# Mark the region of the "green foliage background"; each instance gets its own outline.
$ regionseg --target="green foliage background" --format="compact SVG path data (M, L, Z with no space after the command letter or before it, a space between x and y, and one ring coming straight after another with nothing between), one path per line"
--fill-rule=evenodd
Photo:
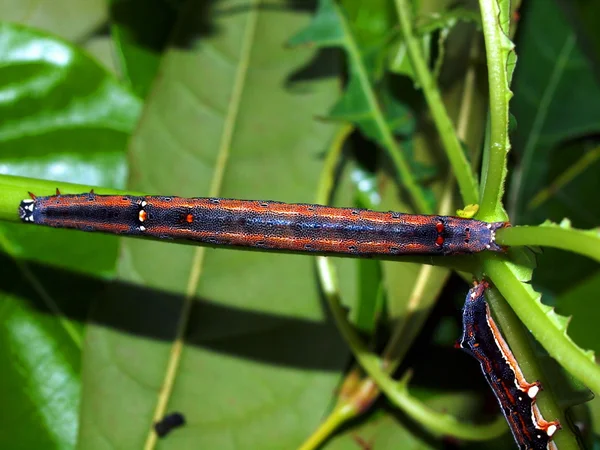
M323 22L320 43L308 28L317 6L311 2L221 0L217 1L65 0L33 3L9 0L0 9L0 174L51 180L51 184L5 177L0 180L0 199L29 190L46 196L62 182L113 189L162 194L270 199L312 203L323 188L321 174L326 157L347 120L358 127L347 141L333 203L416 212L437 212L452 191L447 160L404 51L393 1L320 1L338 9L337 22ZM315 259L306 256L237 252L30 227L17 223L15 210L2 211L0 297L0 447L14 449L153 449L297 449L331 412L352 358L336 327L316 279ZM515 117L505 206L512 224L534 224L568 217L577 229L598 226L600 104L598 10L586 2L531 0L522 4L514 40L519 58L512 85L511 114ZM498 412L475 362L451 347L460 333L460 309L467 285L442 266L424 270L418 263L335 260L340 289L352 320L377 349L390 339L394 323L406 323L394 361L415 372L409 392L427 408L457 417L462 422L489 423ZM412 5L418 39L430 62L452 121L466 124L461 137L465 164L479 165L487 116L488 87L476 2L419 1ZM597 262L565 251L546 249L537 258L533 284L545 303L571 319L569 335L580 347L600 352ZM446 443L383 399L331 436L322 448L355 449L362 442L377 448L443 448ZM586 392L542 359L542 365L561 407L580 403ZM183 411L188 424L157 442L151 429L157 411ZM598 400L572 410L585 429L581 440L597 446ZM507 432L500 439L463 445L475 448L507 448L513 441ZM464 100L469 77L475 77L471 96ZM448 213L465 206L456 200Z

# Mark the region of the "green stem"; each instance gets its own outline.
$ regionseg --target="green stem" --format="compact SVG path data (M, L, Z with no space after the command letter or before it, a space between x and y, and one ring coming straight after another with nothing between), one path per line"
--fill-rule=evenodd
M383 370L381 359L369 351L358 334L347 319L347 314L341 303L337 281L332 265L326 257L317 257L318 272L322 288L337 326L343 337L350 347L355 357L361 366L392 402L411 418L433 434L439 436L452 436L456 438L473 441L488 440L502 435L506 430L505 420L501 417L491 424L480 425L466 424L458 421L451 415L440 413L429 408L420 401L410 395L407 388L408 379L406 376L400 383L394 380Z
M476 425L462 424L450 415L441 414L426 407L423 403L409 395L406 383L399 384L391 378L383 367L383 362L375 355L370 352L347 319L346 313L341 304L336 278L328 258L318 256L317 263L320 282L338 327L360 365L377 384L382 391L407 414L434 434L454 436L460 439L473 440L487 440L502 434L507 430L502 417L492 424L482 426ZM340 157L344 141L353 128L349 127L340 129L326 157L316 199L317 203L326 204L333 190L335 169ZM304 444L303 449L314 449L328 437L341 423L353 417L359 412L354 403L345 403L341 404L330 414L326 420Z
M488 221L505 221L507 217L500 203L504 187L504 182L506 174L506 160L510 145L508 138L508 130L509 116L508 103L511 95L508 88L507 59L506 37L501 28L499 21L500 14L498 0L479 0L486 51L489 86L490 121L489 146L486 153L484 163L484 173L482 177L482 183L483 191L478 218Z
M583 352L566 334L565 326L555 314L550 307L542 305L539 299L539 294L534 293L530 285L522 282L518 279L509 264L499 255L487 255L483 263L486 275L493 281L495 286L510 305L520 319L549 354L574 376L585 384L596 393L600 393L600 367L595 364L591 355Z
M338 406L330 413L325 421L321 423L317 429L297 450L313 450L319 448L337 429L340 425L357 416L357 410L350 405L345 404Z
M563 410L559 405L550 384L545 381L534 350L527 331L512 309L496 289L489 289L486 296L496 322L499 326L512 352L517 359L526 379L530 381L537 380L542 383L543 390L535 399L546 420L558 420L563 426L563 430L556 434L555 442L561 450L575 450L579 448L576 439L571 430Z
M413 33L411 12L408 0L396 0L396 6L402 32L412 67L416 77L416 81L420 84L432 115L435 124L454 172L464 204L474 204L478 202L478 187L469 162L459 140L455 129L442 100L438 86L423 56L420 43Z
M582 230L570 228L564 228L558 225L544 225L540 226L516 226L498 230L496 241L501 245L512 246L535 246L550 247L564 250L580 254L588 257L600 262L600 231L596 230Z

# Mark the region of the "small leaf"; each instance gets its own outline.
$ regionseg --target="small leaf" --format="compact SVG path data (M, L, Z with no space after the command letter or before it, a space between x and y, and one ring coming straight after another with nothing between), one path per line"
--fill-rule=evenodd
M458 209L457 212L457 216L463 218L473 218L478 211L479 209L479 205L477 204L468 204L470 205L466 205L464 209Z
M346 32L343 22L340 20L338 8L332 0L321 0L319 4L318 8L310 24L288 41L291 45L314 44L320 46L335 46L344 44Z

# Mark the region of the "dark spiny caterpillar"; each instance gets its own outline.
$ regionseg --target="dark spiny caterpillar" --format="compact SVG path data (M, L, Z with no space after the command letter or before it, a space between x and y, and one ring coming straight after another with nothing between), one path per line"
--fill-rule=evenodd
M481 281L468 291L463 312L463 334L458 344L464 350L476 358L480 363L484 375L496 397L517 444L521 450L553 450L557 448L552 441L553 434L561 428L559 421L545 421L535 403L537 394L541 391L541 385L538 381L531 383L527 382L519 365L491 315L484 294L489 285L486 281Z

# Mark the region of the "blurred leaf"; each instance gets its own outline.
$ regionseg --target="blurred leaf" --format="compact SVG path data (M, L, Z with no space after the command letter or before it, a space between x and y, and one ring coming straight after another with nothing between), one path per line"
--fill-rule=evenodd
M124 448L154 448L153 421L174 410L183 414L188 425L174 431L159 443L160 448L295 448L313 430L324 414L348 355L333 325L325 317L315 282L312 258L175 245L124 239L119 270L121 280L104 298L94 317L97 324L88 330L84 357L82 419L79 447L85 449L104 448L107 436ZM338 79L324 74L336 73L337 59L320 60L319 67L305 67L316 55L313 49L284 49L286 38L306 23L309 15L282 2L264 9L234 1L222 1L210 14L216 33L204 39L197 19L207 12L190 9L181 14L174 39L178 46L168 49L161 63L161 76L154 85L140 126L131 140L131 187L151 193L256 198L309 202L314 198L323 153L336 128L316 121L313 116L325 113L338 95ZM179 322L185 325L185 341L180 354L171 341L182 331Z
M586 54L594 68L596 79L600 79L600 34L599 29L600 3L592 0L558 0L557 2L562 9L561 13L565 15L570 22L570 26L577 34L578 39L582 45L582 49Z
M539 223L547 219L558 221L567 216L576 227L587 228L597 226L600 212L593 194L600 189L600 182L597 176L598 161L555 191L542 203L529 207L530 201L539 193L549 188L592 148L598 144L595 136L600 130L600 85L582 51L576 35L555 3L536 0L524 4L519 39L519 54L521 58L514 85L515 97L512 102L513 111L518 121L518 129L513 138L514 149L520 160L519 166L511 178L509 197L510 216L513 223ZM597 270L596 264L580 256L546 248L538 260L538 267L533 280L539 290L556 295L569 289L580 280L590 276Z
M569 325L569 334L576 343L585 348L590 348L600 355L600 330L598 326L600 319L600 308L595 300L600 287L600 272L596 271L596 273L581 282L571 285L570 289L564 291L556 300L556 305L560 312L565 315L571 316L571 321Z
M97 30L109 18L105 0L88 0L84 1L74 0L43 0L37 1L25 0L4 0L0 7L0 14L3 21L22 24L33 28L37 28L71 41L81 43Z
M391 37L397 32L395 28L396 24L395 9L392 0L373 0L366 2L359 0L341 0L340 8L344 11L358 47L371 73L372 80L376 82L385 76L384 69Z
M139 101L120 85L94 61L63 41L17 25L0 24L0 99L0 173L76 182L91 185L122 187L126 176L124 151L128 136L133 129L140 110ZM4 231L8 233L19 256L46 262L77 270L88 270L94 273L113 270L116 256L116 238L98 235L88 236L63 230L45 229L24 229L20 225L3 224Z
M590 70L590 66L580 49L574 31L570 28L554 2L533 0L524 8L519 40L519 53L521 60L514 84L515 97L512 102L512 110L518 121L518 129L513 139L513 149L520 159L520 165L511 180L509 208L512 223L536 223L547 217L544 210L533 213L525 207L534 194L550 181L547 177L552 163L556 152L563 152L559 167L563 170L577 160L576 154L570 159L559 146L567 141L589 134L600 132L600 86Z
M554 150L549 157L547 171L544 181L544 186L528 204L531 208L527 210L527 215L533 221L541 221L547 218L558 221L567 216L577 228L592 228L600 224L600 208L594 208L592 193L600 190L600 180L596 175L600 166L600 161L594 154L598 144L596 136L592 136L587 139L579 140L562 145ZM548 197L539 205L532 204L533 200L541 193L548 192Z
M132 130L139 111L139 103L96 63L81 52L62 41L17 25L2 24L0 30L0 99L0 172L103 185L123 186L125 174L124 149L128 134ZM22 262L18 265L2 255L0 315L0 359L4 368L0 390L3 406L0 416L0 447L15 449L50 448L75 449L78 428L80 392L80 357L83 328L80 322L87 317L91 296L101 288L98 283L66 271ZM2 223L0 233L3 251L13 256L52 264L80 272L107 275L114 272L117 250L115 237L75 233L63 230L24 227L16 224Z
M162 53L173 31L177 14L176 7L173 1L161 0L110 0L112 31L114 41L119 57L121 70L125 78L140 97L145 97L150 90L154 79L158 71Z
M583 207L577 200L579 193L583 193L600 188L600 182L594 175L600 167L600 146L595 145L591 147L584 142L575 142L571 145L565 146L559 151L553 153L548 175L548 179L553 179L550 183L536 194L527 204L527 208L533 212L540 207L547 212L547 217L573 217L579 228L591 228L600 222L600 209L596 210ZM574 163L568 164L573 158L573 153L582 154Z
M107 36L96 36L87 40L84 46L85 51L87 52L100 63L113 75L118 75L119 71L114 56L114 44L112 39Z
M383 44L389 35L390 31L396 25L396 19L394 5L392 0L373 0L369 2L365 2L361 0L342 0L341 3L342 8L346 13L348 20L352 25L354 35L361 48L365 50L380 47L383 51Z

